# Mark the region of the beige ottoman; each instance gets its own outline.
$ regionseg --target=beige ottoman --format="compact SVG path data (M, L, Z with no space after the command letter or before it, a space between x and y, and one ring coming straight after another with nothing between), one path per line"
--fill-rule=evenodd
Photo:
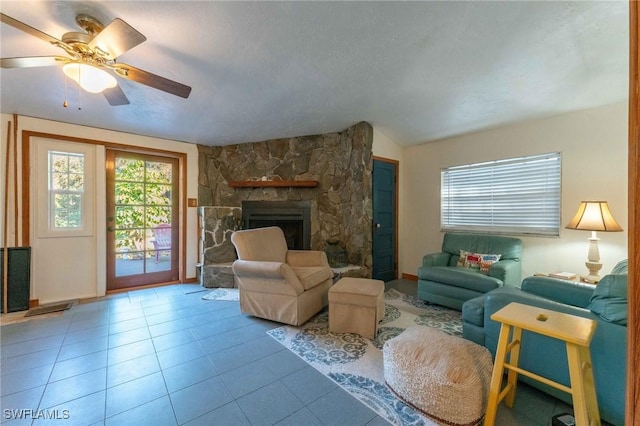
M472 425L479 424L485 414L493 366L492 357L487 349L463 338L452 336L442 331L426 326L413 326L408 328L398 336L387 341L383 348L384 377L387 384L396 394L406 402L433 418L449 425Z
M376 336L378 322L384 318L384 282L380 280L344 277L331 287L328 293L329 305L329 330L334 333L355 333L373 340Z

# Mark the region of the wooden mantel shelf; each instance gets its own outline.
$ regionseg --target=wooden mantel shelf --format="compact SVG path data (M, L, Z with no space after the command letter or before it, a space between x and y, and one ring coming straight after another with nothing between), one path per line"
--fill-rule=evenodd
M281 181L229 181L229 186L233 188L247 188L270 187L315 187L318 185L318 181L312 180L308 180L306 181L302 180L298 181L288 180L283 180Z

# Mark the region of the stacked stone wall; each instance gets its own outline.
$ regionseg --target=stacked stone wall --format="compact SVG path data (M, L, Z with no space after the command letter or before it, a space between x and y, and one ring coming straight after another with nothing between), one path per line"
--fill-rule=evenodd
M236 258L235 250L231 241L231 234L238 229L241 222L241 209L236 207L205 207L198 208L198 213L200 224L200 243L201 263L199 273L200 283L206 288L219 287L232 288L237 287L231 267L232 263Z
M199 145L199 184L198 197L200 206L222 206L241 207L242 200L283 201L307 200L311 202L311 250L324 250L328 240L336 239L346 249L350 264L362 267L363 276L370 276L372 261L372 172L373 162L372 151L373 129L367 122L361 122L343 131L319 135L305 136L226 146L209 146ZM289 187L243 188L232 188L228 182L264 179L272 180L318 180L318 186L310 188Z

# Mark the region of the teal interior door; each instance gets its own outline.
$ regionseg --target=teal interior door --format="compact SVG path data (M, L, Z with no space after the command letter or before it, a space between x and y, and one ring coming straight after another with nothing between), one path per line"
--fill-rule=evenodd
M397 278L397 173L398 163L392 160L374 159L373 166L373 259L372 278L382 280L386 282Z

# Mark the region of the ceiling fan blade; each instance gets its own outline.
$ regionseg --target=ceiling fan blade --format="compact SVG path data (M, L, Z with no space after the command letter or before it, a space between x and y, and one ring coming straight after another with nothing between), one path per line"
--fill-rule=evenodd
M70 61L70 58L59 56L44 56L40 57L27 57L5 58L0 59L0 68L17 68L40 67L59 65Z
M37 37L49 43L56 44L60 43L60 40L30 26L7 15L0 13L0 21L29 34L33 36Z
M116 106L126 105L130 104L128 99L120 87L120 86L116 85L116 86L112 88L106 89L102 92L105 97L111 106Z
M108 25L88 43L89 47L98 51L100 55L108 59L114 59L129 50L145 41L146 37L121 19L116 18Z
M118 75L128 79L166 92L187 99L191 91L191 87L182 84L134 67L126 64L117 64L114 69Z

